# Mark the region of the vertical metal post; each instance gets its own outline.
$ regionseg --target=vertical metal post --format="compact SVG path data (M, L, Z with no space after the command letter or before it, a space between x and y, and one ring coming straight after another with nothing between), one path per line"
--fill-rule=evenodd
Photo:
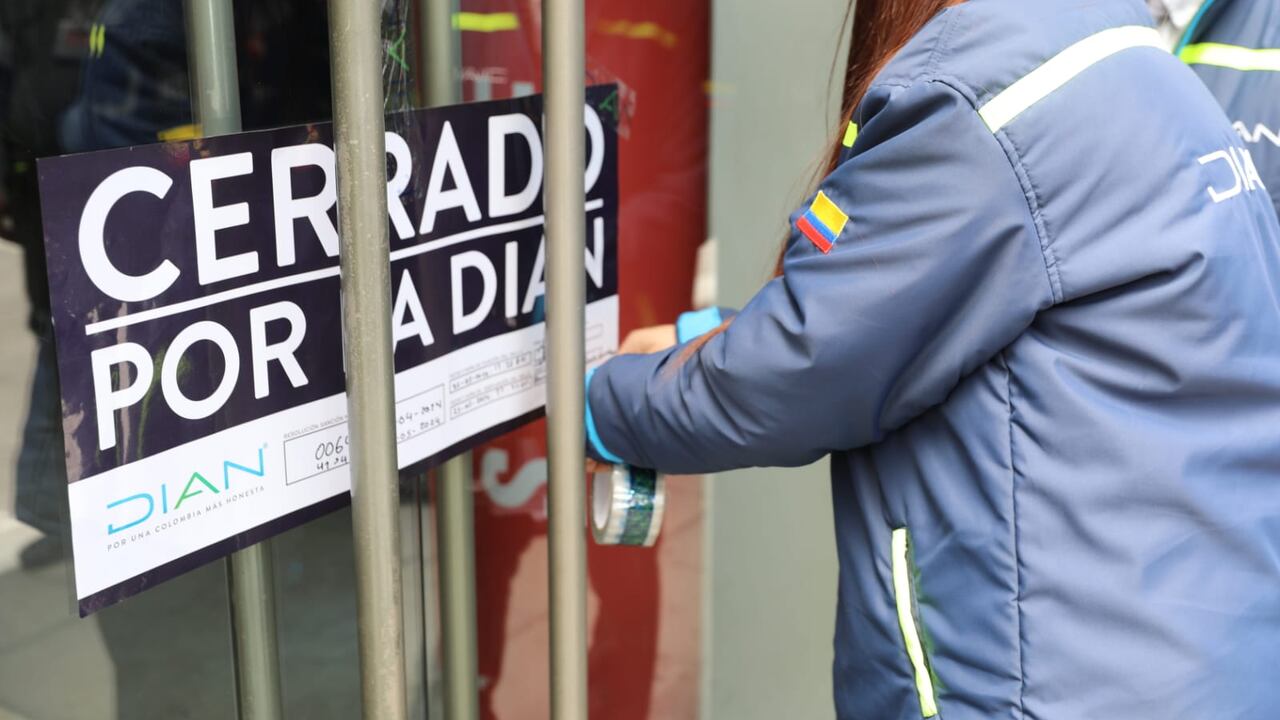
M193 115L205 137L240 132L241 122L233 8L231 0L186 0L185 7L189 63L191 76Z
M228 558L228 580L231 602L237 697L240 720L279 720L283 717L278 648L275 618L276 611L273 564L269 540L237 552Z
M227 559L227 571L233 638L238 711L241 720L278 720L283 717L281 694L272 554L269 542L265 541L236 552ZM241 131L241 121L232 0L185 0L185 12L194 119L205 137Z
M545 100L545 174L544 193L547 251L547 301L549 516L551 683L551 715L554 720L587 720L587 663L584 446L584 351L585 270L584 169L585 162L584 95L584 0L546 0L542 3Z
M442 632L445 717L449 720L476 720L479 716L477 680L478 668L476 625L476 608L473 492L471 478L472 454L466 453L443 464L438 479L438 547ZM428 106L439 106L458 102L456 30L452 27L454 0L425 0L422 20L427 98Z
M460 101L457 69L459 62L456 32L452 25L457 0L422 0L421 35L424 46L422 56L425 62L424 72L428 106L436 106L453 104Z
M449 720L476 720L479 716L477 679L478 669L476 623L476 604L474 550L474 515L470 468L471 454L467 453L444 464L438 483L438 554L440 566L440 579L445 717Z
M427 597L424 593L428 586L424 574L427 568L422 534L424 529L423 521L428 519L423 511L425 482L421 475L401 477L400 490L401 545L399 555L402 577L406 680L407 688L406 706L409 717L435 720L439 715L432 716L430 712L429 643L429 609L434 610L434 600Z
M401 578L398 555L400 546L398 474L394 424L393 369L391 351L389 242L387 230L386 172L380 2L368 0L329 0L329 31L337 179L341 277L351 457L354 550L357 581L357 611L363 714L367 720L402 720L407 716Z

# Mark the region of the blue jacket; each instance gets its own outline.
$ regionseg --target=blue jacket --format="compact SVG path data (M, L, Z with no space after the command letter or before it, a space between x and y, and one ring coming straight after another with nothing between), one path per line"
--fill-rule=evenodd
M1280 702L1280 328L1280 227L1245 146L1205 86L1160 44L1142 0L972 0L935 17L880 74L856 113L858 131L841 163L797 214L782 276L768 283L727 327L682 364L683 345L665 353L614 357L589 378L592 455L676 473L701 473L746 466L793 466L830 455L840 574L834 672L837 715L849 719L1217 720L1272 717Z
M1174 50L1188 62L1217 98L1252 153L1261 177L1266 183L1275 202L1280 206L1280 3L1275 0L1206 0Z

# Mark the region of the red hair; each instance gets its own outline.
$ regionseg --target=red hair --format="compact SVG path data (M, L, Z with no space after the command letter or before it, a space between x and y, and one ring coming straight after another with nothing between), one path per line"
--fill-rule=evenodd
M818 180L836 170L844 147L835 139L841 136L877 75L902 48L932 19L944 9L960 4L966 0L851 0L845 16L845 24L852 18L852 30L844 76L840 121L837 125ZM689 344L681 353L679 364L685 362L707 342L730 324L731 319ZM784 241L775 266L774 277L781 276L786 245Z

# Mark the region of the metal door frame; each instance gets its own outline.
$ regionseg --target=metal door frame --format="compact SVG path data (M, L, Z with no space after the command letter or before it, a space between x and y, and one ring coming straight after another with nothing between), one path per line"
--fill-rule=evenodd
M353 538L357 579L357 618L363 713L366 718L407 719L399 493L394 428L394 377L391 355L389 253L386 211L382 68L381 3L370 0L329 0L329 33L339 217L340 259L351 454ZM548 460L551 705L555 720L585 720L587 713L587 666L584 447L584 206L585 137L583 119L585 61L583 0L545 0L543 10L545 102L544 189L547 247ZM444 624L448 718L469 720L477 714L474 556L469 455L447 463L442 474L440 513L442 620ZM228 558L239 714L242 720L276 720L283 716L270 543L264 541ZM193 76L193 114L204 135L217 135L241 130L232 0L186 0L187 30ZM430 104L457 101L451 0L426 0L423 22Z
M547 389L548 461L551 715L554 720L587 720L587 604L584 459L585 447L584 399L585 224L583 220L585 149L585 23L584 0L543 0L543 69L545 102L544 165L544 205L547 252L546 281L548 385Z
M240 720L280 720L283 716L273 567L271 545L269 539L237 551L226 559L237 707ZM191 81L192 118L202 136L213 136L238 132L242 129L232 0L185 0L184 10Z

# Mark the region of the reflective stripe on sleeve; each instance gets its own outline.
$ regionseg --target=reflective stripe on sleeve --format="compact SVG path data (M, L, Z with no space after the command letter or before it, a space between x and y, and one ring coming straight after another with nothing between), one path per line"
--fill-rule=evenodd
M1023 112L1061 87L1094 64L1123 50L1139 47L1163 48L1162 38L1154 28L1142 26L1123 26L1105 30L1077 42L1059 53L988 101L978 112L993 133L999 130Z
M1273 71L1280 72L1280 49L1257 49L1214 43L1201 43L1186 46L1179 54L1179 58L1186 63L1221 67L1244 71Z

